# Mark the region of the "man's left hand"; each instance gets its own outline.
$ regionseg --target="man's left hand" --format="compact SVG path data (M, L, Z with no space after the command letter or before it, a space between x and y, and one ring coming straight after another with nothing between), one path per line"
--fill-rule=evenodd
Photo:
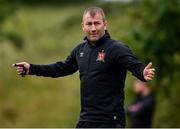
M152 68L152 63L150 62L145 68L143 72L144 78L147 82L148 81L153 80L155 74L155 70L156 69Z

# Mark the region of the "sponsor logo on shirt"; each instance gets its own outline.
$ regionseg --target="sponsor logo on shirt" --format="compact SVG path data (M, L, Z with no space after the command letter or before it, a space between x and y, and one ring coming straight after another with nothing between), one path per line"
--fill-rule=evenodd
M84 53L82 52L80 52L80 57L84 57Z

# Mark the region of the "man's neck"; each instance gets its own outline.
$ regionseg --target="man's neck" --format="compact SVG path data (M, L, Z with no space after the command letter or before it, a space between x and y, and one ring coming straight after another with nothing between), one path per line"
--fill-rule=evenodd
M96 41L92 42L91 40L90 43L92 46L96 46L97 43L104 37L105 33L105 31L102 36Z
M96 44L99 40L95 42L91 42L89 43L93 46L96 46Z

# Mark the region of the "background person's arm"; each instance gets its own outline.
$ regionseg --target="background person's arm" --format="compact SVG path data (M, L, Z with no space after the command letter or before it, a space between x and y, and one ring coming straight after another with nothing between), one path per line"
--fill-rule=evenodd
M141 115L145 113L149 113L152 112L153 108L154 110L154 101L152 97L149 97L148 99L142 102L136 103L129 106L128 107L126 111L127 115L133 117L135 117Z

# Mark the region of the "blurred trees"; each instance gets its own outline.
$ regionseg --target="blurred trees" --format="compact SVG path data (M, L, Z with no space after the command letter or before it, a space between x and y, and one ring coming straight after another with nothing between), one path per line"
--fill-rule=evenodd
M139 56L143 58L147 62L152 61L156 69L156 79L154 85L154 90L157 95L157 117L159 122L155 124L160 127L167 126L172 127L171 125L178 127L177 121L178 121L180 114L180 109L176 106L180 104L179 98L180 96L179 94L180 90L179 84L180 72L180 35L179 37L180 31L180 1L178 0L168 1L170 0L151 0L147 1L145 0L139 3L135 8L132 19L136 19L136 22L133 23L135 26L138 25L134 32L134 36L137 41L142 43L142 50ZM161 126L161 121L167 121L164 119L169 119L171 121ZM158 103L161 102L161 104ZM169 110L169 112L166 111Z
M13 15L18 8L19 4L19 0L1 0L0 3L0 41L4 40L8 40L18 48L22 48L23 44L23 40L21 34L20 35L19 31L15 30L8 29L8 30L3 27L5 21L12 16L13 16Z
M21 0L22 3L28 5L42 5L43 4L48 5L46 4L54 5L58 5L59 6L60 5L73 4L73 5L83 3L83 4L86 3L93 2L96 0L84 0L86 1L82 0Z
M179 35L180 33L180 5L179 0L167 1L169 0L157 0L159 1L152 0L148 0L150 1L145 1L140 4L140 8L136 13L136 17L140 17L139 18L138 22L141 22L141 25L139 29L144 31L142 31L137 33L139 38L140 36L141 38L141 42L145 43L144 44L143 51L146 54L141 57L145 57L144 59L148 61L153 60L157 69L156 73L157 83L162 82L162 79L166 78L168 82L167 87L175 77L174 77L176 74L180 64L179 58L180 60L180 43L179 45L180 39Z

